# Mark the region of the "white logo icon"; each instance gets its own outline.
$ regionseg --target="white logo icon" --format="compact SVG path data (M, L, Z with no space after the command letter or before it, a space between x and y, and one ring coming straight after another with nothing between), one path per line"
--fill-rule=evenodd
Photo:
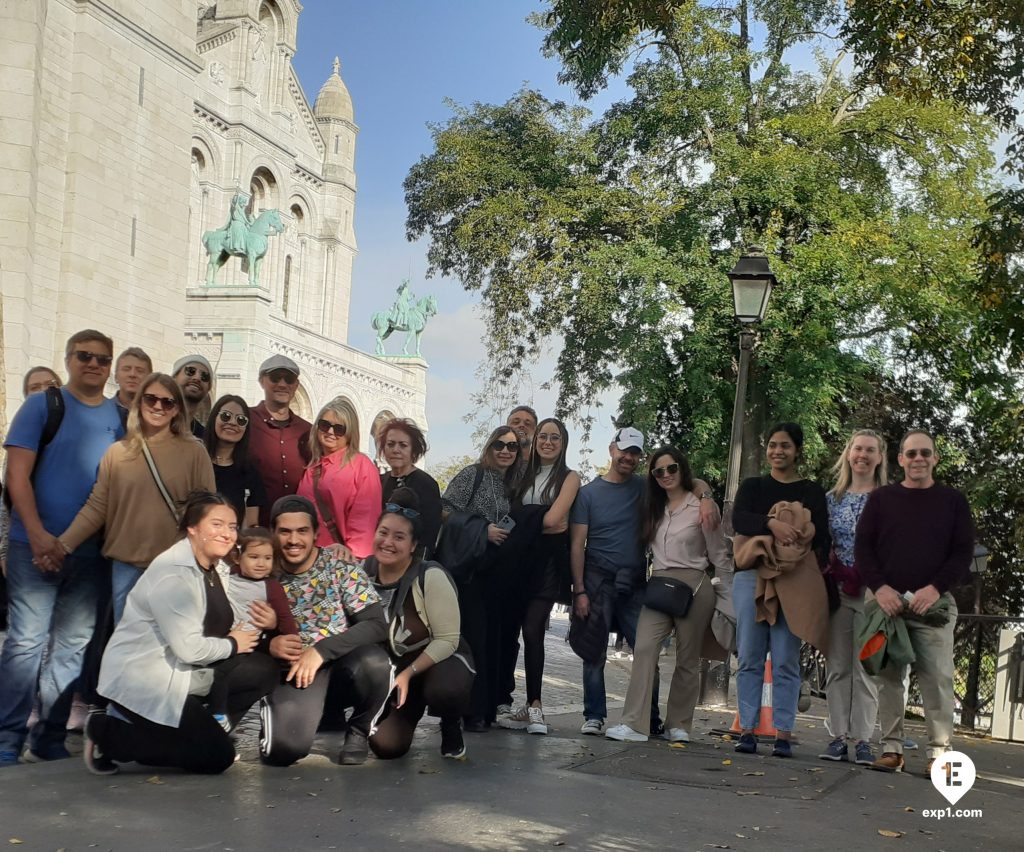
M934 761L930 775L933 784L940 794L944 796L951 805L955 805L974 785L976 778L976 770L972 759L964 753L956 751L949 751L937 757Z

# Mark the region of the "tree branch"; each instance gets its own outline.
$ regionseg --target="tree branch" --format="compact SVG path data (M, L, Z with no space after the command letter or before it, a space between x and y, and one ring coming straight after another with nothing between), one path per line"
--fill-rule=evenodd
M847 54L846 48L838 52L829 69L816 99L816 105L820 106L827 91L831 85L838 70L840 64Z

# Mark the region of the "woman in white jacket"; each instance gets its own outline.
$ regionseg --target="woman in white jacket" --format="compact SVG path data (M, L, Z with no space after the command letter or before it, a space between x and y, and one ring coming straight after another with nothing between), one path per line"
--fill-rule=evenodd
M237 517L234 507L220 494L202 493L187 502L179 528L186 537L155 558L129 594L123 615L103 655L98 691L110 701L107 711L90 714L86 727L84 757L87 767L96 774L114 774L118 763L136 761L145 765L179 767L188 771L212 774L222 772L234 763L235 753L230 736L203 704L215 676L211 666L236 654L251 655L231 673L228 719L235 723L253 703L269 693L279 678L279 664L265 653L253 653L260 632L233 626L232 610L224 589L229 569L222 559L236 545ZM266 627L258 609L253 620L256 627Z

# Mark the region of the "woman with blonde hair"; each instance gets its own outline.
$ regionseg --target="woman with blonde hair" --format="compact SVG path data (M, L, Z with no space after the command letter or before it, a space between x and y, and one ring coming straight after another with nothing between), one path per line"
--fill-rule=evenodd
M887 446L882 436L869 428L854 431L834 467L835 485L826 495L832 546L828 573L838 586L840 606L830 615L826 689L831 733L834 738L820 757L829 761L849 760L848 740L855 742L855 763L863 765L874 763L870 742L877 713L877 686L861 665L853 638L864 608L865 587L854 563L854 543L856 527L869 495L876 488L887 484Z
M369 457L359 451L360 433L358 416L352 404L339 396L326 404L319 412L310 430L309 445L311 460L296 493L311 501L316 507L320 522L316 543L322 547L334 544L345 545L357 559L367 558L372 552L374 534L382 503L380 473Z
M97 480L87 501L69 527L58 538L68 553L104 528L103 555L112 561L112 587L115 624L120 620L127 596L151 561L177 541L180 512L192 491L216 491L212 462L203 445L190 434L181 389L169 375L154 372L144 380L129 409L126 436L107 450L100 463Z

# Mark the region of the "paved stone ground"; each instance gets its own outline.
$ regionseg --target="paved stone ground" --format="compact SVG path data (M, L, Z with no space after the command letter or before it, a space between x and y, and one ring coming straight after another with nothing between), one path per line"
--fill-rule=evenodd
M971 755L979 769L979 782L956 807L983 810L981 818L928 819L921 813L947 804L922 776L924 754L907 755L913 774L887 775L815 758L827 741L821 701L798 719L798 755L791 761L734 754L730 744L706 733L731 722L731 710L699 709L692 744L677 749L662 741L631 745L578 735L582 702L579 663L563 641L564 619L555 618L548 636L545 699L552 732L547 738L500 730L467 737L467 761L442 760L436 725L425 719L411 753L405 759L343 768L330 762L341 742L337 734L319 737L315 754L288 770L264 769L255 760L253 727L247 725L240 738L242 760L221 777L205 778L132 766L111 779L89 776L76 760L0 770L0 841L22 849L212 850L377 849L523 850L561 847L574 850L855 849L985 850L1021 848L1016 820L1024 801L1024 747L958 736L955 747ZM612 723L617 719L629 672L629 659L610 659L606 670ZM923 729L911 724L911 735L923 740Z

